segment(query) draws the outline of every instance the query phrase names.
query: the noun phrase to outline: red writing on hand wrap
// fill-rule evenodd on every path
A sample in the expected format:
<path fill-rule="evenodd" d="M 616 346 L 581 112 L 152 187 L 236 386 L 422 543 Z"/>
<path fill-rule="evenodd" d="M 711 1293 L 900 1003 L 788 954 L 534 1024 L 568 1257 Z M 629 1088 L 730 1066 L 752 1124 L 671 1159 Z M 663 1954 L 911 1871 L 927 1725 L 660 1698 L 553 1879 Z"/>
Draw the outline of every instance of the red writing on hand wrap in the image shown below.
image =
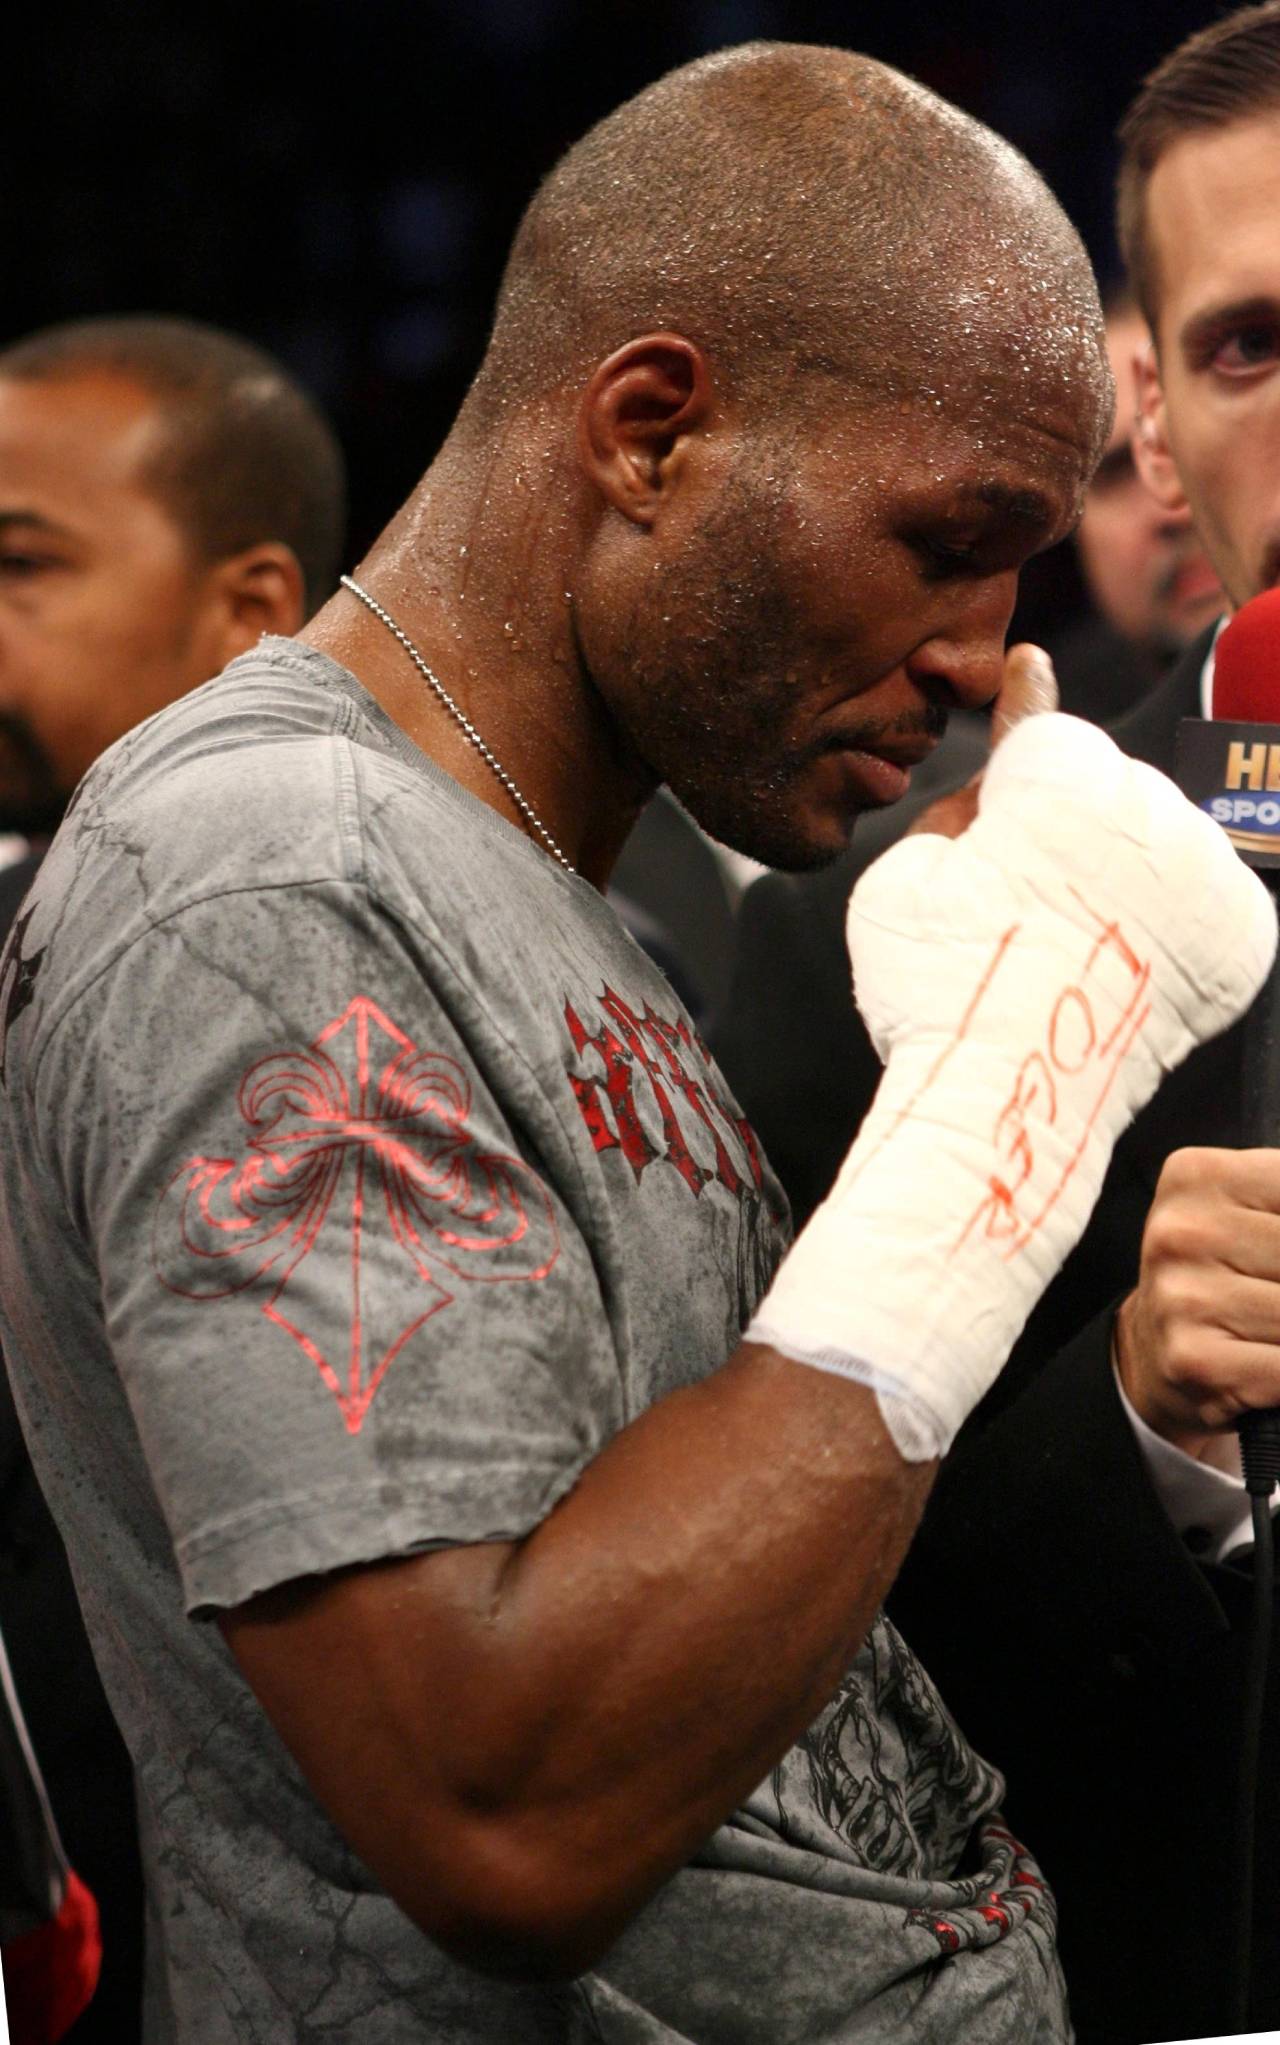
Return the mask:
<path fill-rule="evenodd" d="M 991 1141 L 995 1157 L 985 1191 L 952 1248 L 952 1256 L 974 1235 L 1002 1246 L 1006 1260 L 1021 1252 L 1037 1233 L 1073 1175 L 1120 1066 L 1150 1014 L 1150 963 L 1138 956 L 1117 922 L 1099 913 L 1075 889 L 1071 890 L 1095 930 L 1094 940 L 1075 977 L 1047 990 L 1042 1024 L 1018 1066 L 1014 1083 L 994 1122 Z M 1021 926 L 1006 931 L 952 1044 L 917 1097 L 927 1091 L 955 1043 L 971 1030 L 980 1002 L 989 994 L 999 967 L 1016 948 Z M 1051 1129 L 1066 1137 L 1066 1145 L 1044 1141 Z"/>

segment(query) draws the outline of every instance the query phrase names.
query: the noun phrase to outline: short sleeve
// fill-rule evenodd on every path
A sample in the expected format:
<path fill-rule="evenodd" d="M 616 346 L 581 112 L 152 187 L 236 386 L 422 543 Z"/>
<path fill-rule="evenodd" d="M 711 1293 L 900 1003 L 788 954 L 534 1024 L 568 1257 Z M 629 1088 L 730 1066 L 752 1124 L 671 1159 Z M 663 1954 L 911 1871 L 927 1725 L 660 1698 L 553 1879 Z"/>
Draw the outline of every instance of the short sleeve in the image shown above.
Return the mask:
<path fill-rule="evenodd" d="M 140 937 L 52 1028 L 35 1080 L 47 1160 L 99 1272 L 103 1318 L 193 1612 L 224 1608 L 290 1578 L 440 1544 L 517 1538 L 537 1524 L 618 1425 L 616 1371 L 591 1258 L 541 1160 L 538 1086 L 500 1030 L 460 1008 L 449 963 L 357 883 L 336 881 L 239 892 L 186 907 Z"/>

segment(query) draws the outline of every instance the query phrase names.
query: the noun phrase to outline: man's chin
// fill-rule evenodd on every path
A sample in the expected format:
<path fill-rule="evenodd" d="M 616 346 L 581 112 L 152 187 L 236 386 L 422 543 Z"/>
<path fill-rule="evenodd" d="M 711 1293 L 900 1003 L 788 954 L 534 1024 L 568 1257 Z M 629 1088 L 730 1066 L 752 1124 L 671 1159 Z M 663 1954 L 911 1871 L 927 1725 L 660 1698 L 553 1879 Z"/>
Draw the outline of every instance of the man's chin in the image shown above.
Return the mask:
<path fill-rule="evenodd" d="M 731 792 L 719 784 L 700 787 L 668 781 L 669 791 L 708 836 L 732 851 L 780 872 L 797 873 L 820 870 L 841 857 L 848 849 L 859 816 L 880 813 L 896 805 L 908 777 L 897 769 L 891 799 L 879 782 L 873 789 L 862 785 L 867 777 L 850 771 L 851 753 L 827 751 L 808 761 L 801 770 L 762 787 Z"/>
<path fill-rule="evenodd" d="M 820 844 L 809 841 L 802 845 L 791 845 L 781 854 L 769 857 L 757 852 L 751 855 L 775 871 L 797 875 L 821 871 L 832 865 L 848 851 L 853 835 L 853 824 L 839 842 L 824 841 Z"/>
<path fill-rule="evenodd" d="M 704 829 L 721 843 L 772 870 L 795 874 L 817 871 L 827 867 L 847 852 L 860 811 L 844 810 L 837 816 L 804 819 L 774 818 L 731 819 L 717 828 L 708 820 L 698 818 Z"/>

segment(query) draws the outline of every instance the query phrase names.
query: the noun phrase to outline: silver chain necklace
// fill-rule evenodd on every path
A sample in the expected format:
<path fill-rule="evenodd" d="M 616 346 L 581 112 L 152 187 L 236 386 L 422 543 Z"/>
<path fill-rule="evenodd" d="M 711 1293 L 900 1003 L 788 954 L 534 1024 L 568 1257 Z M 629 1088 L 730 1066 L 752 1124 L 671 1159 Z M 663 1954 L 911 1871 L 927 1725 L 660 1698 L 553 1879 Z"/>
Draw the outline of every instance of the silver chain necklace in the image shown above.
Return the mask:
<path fill-rule="evenodd" d="M 359 599 L 389 630 L 405 650 L 433 691 L 461 728 L 465 736 L 512 798 L 528 824 L 537 834 L 554 857 L 568 872 L 576 871 L 516 784 L 437 677 L 414 644 L 385 608 L 351 577 L 345 574 L 340 577 L 340 584 Z"/>

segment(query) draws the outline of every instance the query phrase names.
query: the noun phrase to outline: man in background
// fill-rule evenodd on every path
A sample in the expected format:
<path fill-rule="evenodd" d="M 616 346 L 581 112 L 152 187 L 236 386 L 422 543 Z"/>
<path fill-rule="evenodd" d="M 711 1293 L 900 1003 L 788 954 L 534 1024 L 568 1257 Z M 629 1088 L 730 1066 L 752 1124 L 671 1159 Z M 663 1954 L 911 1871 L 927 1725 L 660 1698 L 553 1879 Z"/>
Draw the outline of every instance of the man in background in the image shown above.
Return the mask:
<path fill-rule="evenodd" d="M 1103 298 L 1108 352 L 1117 391 L 1117 410 L 1109 443 L 1089 488 L 1074 543 L 1091 611 L 1073 622 L 1051 645 L 1063 709 L 1108 725 L 1146 695 L 1182 651 L 1222 611 L 1223 589 L 1184 503 L 1158 503 L 1139 476 L 1134 453 L 1138 362 L 1150 344 L 1147 323 L 1130 288 L 1124 285 Z"/>
<path fill-rule="evenodd" d="M 1240 1031 L 1193 1055 L 1120 1144 L 1091 1227 L 1031 1322 L 998 1388 L 946 1465 L 892 1604 L 963 1724 L 1008 1773 L 1010 1820 L 1040 1841 L 1060 1901 L 1062 1945 L 1081 2045 L 1115 2045 L 1280 2025 L 1280 1778 L 1264 1764 L 1259 1789 L 1251 1978 L 1232 1978 L 1243 1886 L 1232 1825 L 1252 1586 L 1252 1543 L 1232 1441 L 1198 1434 L 1134 1367 L 1134 1334 L 1181 1348 L 1188 1383 L 1206 1359 L 1246 1347 L 1250 1327 L 1238 1297 L 1259 1215 L 1241 1189 L 1251 1161 L 1225 1146 L 1240 1142 Z M 1155 345 L 1142 358 L 1135 457 L 1162 519 L 1194 521 L 1233 609 L 1275 583 L 1280 560 L 1280 5 L 1237 10 L 1176 49 L 1144 84 L 1122 125 L 1118 205 L 1121 247 Z M 861 1088 L 831 1106 L 852 1021 L 838 887 L 825 876 L 813 883 L 766 882 L 744 911 L 743 1005 L 732 1016 L 726 1065 L 804 1202 L 824 1190 L 818 1144 L 839 1146 L 864 1110 L 877 1077 L 864 1053 Z M 1213 623 L 1115 729 L 1129 752 L 1171 772 L 1180 717 L 1208 715 Z M 770 1018 L 780 978 L 801 989 L 802 1031 L 783 1045 Z M 1089 1799 L 1098 1797 L 1131 1847 L 1120 1862 L 1101 1858 Z M 808 902 L 808 922 L 776 913 L 786 889 Z M 1273 1685 L 1262 1751 L 1275 1754 L 1280 1728 Z"/>
<path fill-rule="evenodd" d="M 83 772 L 109 744 L 151 714 L 204 682 L 265 633 L 295 632 L 334 586 L 345 522 L 343 458 L 327 421 L 276 360 L 245 340 L 184 319 L 138 316 L 86 320 L 45 330 L 0 349 L 0 822 L 20 856 L 0 872 L 0 931 L 7 930 Z M 68 1857 L 100 1901 L 104 1962 L 99 1988 L 75 2035 L 113 2045 L 138 2034 L 141 1894 L 129 1763 L 100 1689 L 60 1542 L 34 1479 L 4 1373 L 0 1372 L 0 1628 Z M 21 1006 L 22 988 L 10 980 L 0 992 L 10 1016 Z"/>
<path fill-rule="evenodd" d="M 266 632 L 293 629 L 322 602 L 336 574 L 344 521 L 344 479 L 338 443 L 313 403 L 269 356 L 247 342 L 194 322 L 158 317 L 112 317 L 60 325 L 0 349 L 0 830 L 48 836 L 87 766 L 122 732 L 207 679 Z"/>

